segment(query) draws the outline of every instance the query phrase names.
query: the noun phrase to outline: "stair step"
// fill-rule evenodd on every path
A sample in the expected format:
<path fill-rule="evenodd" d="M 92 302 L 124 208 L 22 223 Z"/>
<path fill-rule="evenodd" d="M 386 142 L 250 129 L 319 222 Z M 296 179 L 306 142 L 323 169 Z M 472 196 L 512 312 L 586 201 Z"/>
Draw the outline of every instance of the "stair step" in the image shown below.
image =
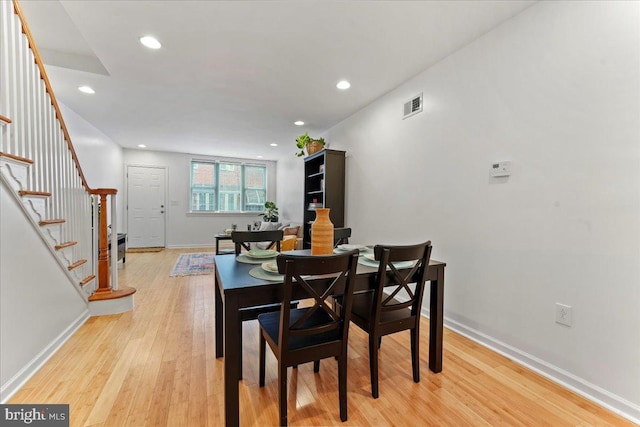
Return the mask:
<path fill-rule="evenodd" d="M 46 197 L 50 197 L 52 193 L 48 192 L 34 191 L 24 190 L 20 190 L 18 193 L 22 196 L 33 196 Z"/>
<path fill-rule="evenodd" d="M 56 245 L 55 244 L 55 249 L 58 250 L 66 248 L 72 246 L 76 245 L 79 242 L 75 241 L 69 241 L 64 243 L 63 243 Z"/>
<path fill-rule="evenodd" d="M 53 220 L 49 220 L 39 221 L 39 225 L 42 226 L 57 224 L 61 224 L 67 222 L 63 219 L 51 219 Z"/>
<path fill-rule="evenodd" d="M 89 275 L 91 276 L 88 276 L 80 282 L 80 285 L 83 286 L 92 281 L 97 276 L 93 275 Z"/>
<path fill-rule="evenodd" d="M 124 287 L 117 290 L 97 291 L 87 299 L 92 302 L 95 301 L 102 301 L 106 300 L 117 299 L 125 297 L 132 295 L 136 292 L 136 288 Z"/>
<path fill-rule="evenodd" d="M 32 160 L 18 156 L 2 152 L 0 152 L 0 157 L 4 157 L 20 162 L 29 164 L 33 164 L 33 160 Z"/>
<path fill-rule="evenodd" d="M 86 263 L 88 261 L 85 259 L 81 259 L 72 264 L 67 267 L 69 271 L 70 271 Z"/>

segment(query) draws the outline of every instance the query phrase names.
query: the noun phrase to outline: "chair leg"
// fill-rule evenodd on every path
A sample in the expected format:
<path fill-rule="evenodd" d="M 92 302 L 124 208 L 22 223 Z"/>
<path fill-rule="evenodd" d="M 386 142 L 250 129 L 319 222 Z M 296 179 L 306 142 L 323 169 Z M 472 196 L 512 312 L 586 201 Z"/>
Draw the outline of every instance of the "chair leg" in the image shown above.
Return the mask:
<path fill-rule="evenodd" d="M 278 363 L 279 399 L 280 426 L 287 426 L 287 368 L 279 359 Z"/>
<path fill-rule="evenodd" d="M 318 373 L 320 368 L 320 360 L 317 360 L 313 362 L 314 364 L 314 373 Z"/>
<path fill-rule="evenodd" d="M 347 421 L 347 357 L 344 353 L 339 357 L 338 364 L 338 369 L 339 391 L 339 398 L 340 416 L 342 422 Z"/>
<path fill-rule="evenodd" d="M 265 358 L 266 342 L 261 330 L 259 336 L 259 387 L 264 387 L 265 383 Z"/>
<path fill-rule="evenodd" d="M 335 297 L 331 297 L 331 305 L 333 310 L 339 315 L 341 315 L 339 306 Z"/>
<path fill-rule="evenodd" d="M 243 364 L 242 337 L 242 320 L 239 321 L 239 326 L 238 330 L 240 331 L 240 335 L 238 339 L 240 345 L 239 346 L 240 351 L 238 354 L 238 361 L 239 373 L 238 380 L 242 380 L 243 376 L 242 371 L 243 373 Z"/>
<path fill-rule="evenodd" d="M 378 338 L 370 334 L 369 339 L 369 351 L 370 367 L 371 385 L 372 395 L 375 399 L 379 397 L 378 382 L 378 350 L 377 346 L 378 342 Z"/>
<path fill-rule="evenodd" d="M 420 380 L 419 361 L 419 330 L 416 328 L 410 330 L 411 344 L 413 379 L 417 384 Z"/>

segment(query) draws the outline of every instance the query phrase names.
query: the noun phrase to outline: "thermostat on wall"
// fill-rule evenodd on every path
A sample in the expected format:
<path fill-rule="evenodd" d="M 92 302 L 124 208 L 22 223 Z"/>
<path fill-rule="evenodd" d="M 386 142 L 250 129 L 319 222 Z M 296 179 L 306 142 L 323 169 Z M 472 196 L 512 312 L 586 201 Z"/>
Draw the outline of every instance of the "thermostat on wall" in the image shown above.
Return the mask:
<path fill-rule="evenodd" d="M 510 176 L 511 172 L 511 162 L 509 161 L 504 161 L 502 162 L 497 162 L 492 164 L 491 171 L 491 176 L 494 177 L 501 177 Z"/>

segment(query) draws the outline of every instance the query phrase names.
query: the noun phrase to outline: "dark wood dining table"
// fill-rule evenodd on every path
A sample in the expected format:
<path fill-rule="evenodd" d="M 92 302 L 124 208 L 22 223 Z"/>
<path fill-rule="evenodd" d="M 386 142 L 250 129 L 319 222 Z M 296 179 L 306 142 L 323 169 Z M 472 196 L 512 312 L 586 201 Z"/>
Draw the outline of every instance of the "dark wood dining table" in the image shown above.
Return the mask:
<path fill-rule="evenodd" d="M 224 377 L 225 420 L 226 426 L 239 426 L 239 358 L 242 350 L 240 337 L 242 333 L 239 309 L 282 301 L 282 282 L 261 280 L 250 275 L 249 271 L 259 265 L 238 262 L 233 254 L 215 256 L 215 346 L 216 358 L 225 356 L 224 363 L 225 379 Z M 435 373 L 442 372 L 444 275 L 445 262 L 431 260 L 426 279 L 430 281 L 429 360 L 429 369 Z M 358 264 L 355 290 L 360 291 L 374 288 L 376 268 Z M 309 254 L 309 250 L 289 252 L 288 253 Z"/>

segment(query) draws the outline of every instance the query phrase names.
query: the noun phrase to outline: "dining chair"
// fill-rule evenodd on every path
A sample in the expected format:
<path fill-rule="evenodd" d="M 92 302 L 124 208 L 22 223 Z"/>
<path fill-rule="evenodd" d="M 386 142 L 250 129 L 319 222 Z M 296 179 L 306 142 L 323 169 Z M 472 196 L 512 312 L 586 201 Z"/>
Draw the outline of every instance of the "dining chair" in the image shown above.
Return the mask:
<path fill-rule="evenodd" d="M 351 228 L 350 228 L 344 227 L 346 228 L 334 228 L 334 248 L 340 245 L 344 244 L 348 244 L 349 240 L 351 236 Z"/>
<path fill-rule="evenodd" d="M 287 367 L 314 361 L 314 372 L 319 372 L 320 359 L 337 357 L 338 363 L 338 380 L 340 417 L 342 421 L 347 421 L 347 346 L 351 303 L 356 274 L 358 250 L 336 255 L 322 256 L 302 256 L 282 254 L 277 257 L 278 271 L 284 275 L 283 296 L 281 311 L 262 314 L 258 316 L 260 332 L 259 352 L 260 356 L 259 387 L 265 386 L 265 351 L 267 343 L 277 359 L 278 367 L 278 386 L 280 425 L 287 425 Z M 337 292 L 343 293 L 344 311 L 340 315 L 326 302 L 327 298 Z M 304 308 L 292 309 L 290 303 L 293 298 L 297 298 L 306 298 L 313 299 L 313 306 Z M 323 279 L 316 278 L 311 284 L 306 276 L 330 275 Z"/>
<path fill-rule="evenodd" d="M 235 252 L 236 256 L 241 254 L 242 248 L 246 249 L 247 251 L 251 250 L 250 243 L 265 242 L 272 242 L 267 246 L 269 247 L 274 244 L 276 245 L 276 250 L 280 252 L 280 243 L 283 238 L 284 234 L 283 230 L 264 230 L 262 231 L 233 231 L 231 235 L 233 243 L 235 244 Z"/>
<path fill-rule="evenodd" d="M 280 242 L 283 238 L 283 230 L 269 230 L 265 231 L 233 231 L 231 235 L 233 241 L 235 245 L 235 256 L 241 255 L 242 248 L 245 248 L 247 251 L 251 249 L 250 243 L 267 241 L 271 241 L 276 244 L 276 250 L 280 252 Z M 280 304 L 276 303 L 250 307 L 240 309 L 240 326 L 239 330 L 242 331 L 242 322 L 257 319 L 258 315 L 262 313 L 271 312 L 280 310 Z M 243 375 L 242 351 L 239 354 L 239 379 L 242 379 Z M 242 348 L 242 333 L 239 338 L 240 342 L 240 348 Z M 291 303 L 297 308 L 297 302 Z"/>
<path fill-rule="evenodd" d="M 352 301 L 351 320 L 369 335 L 369 354 L 372 397 L 379 398 L 378 374 L 378 351 L 383 336 L 410 329 L 411 353 L 413 379 L 416 383 L 420 381 L 419 360 L 420 316 L 428 266 L 432 250 L 431 241 L 415 245 L 401 246 L 375 245 L 374 250 L 375 260 L 379 262 L 374 291 L 355 294 Z M 406 261 L 416 261 L 415 265 L 408 270 L 399 271 L 393 264 Z M 338 310 L 348 310 L 342 299 L 337 298 L 335 303 Z M 408 285 L 415 283 L 414 290 Z"/>

